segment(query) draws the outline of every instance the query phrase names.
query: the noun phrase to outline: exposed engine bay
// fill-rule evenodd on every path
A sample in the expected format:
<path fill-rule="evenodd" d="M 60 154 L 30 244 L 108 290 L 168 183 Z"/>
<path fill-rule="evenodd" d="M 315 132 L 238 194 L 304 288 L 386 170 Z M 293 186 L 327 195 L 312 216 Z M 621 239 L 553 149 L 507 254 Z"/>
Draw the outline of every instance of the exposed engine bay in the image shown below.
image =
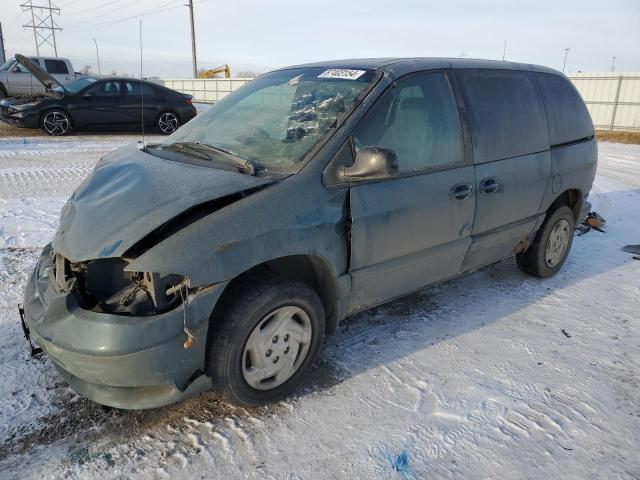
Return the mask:
<path fill-rule="evenodd" d="M 182 304 L 188 293 L 188 280 L 180 275 L 167 275 L 158 273 L 138 272 L 129 272 L 124 270 L 129 262 L 119 258 L 106 258 L 76 263 L 72 263 L 59 254 L 52 252 L 52 267 L 49 273 L 50 281 L 57 292 L 69 292 L 74 294 L 81 308 L 95 312 L 131 316 L 145 316 L 161 314 Z"/>

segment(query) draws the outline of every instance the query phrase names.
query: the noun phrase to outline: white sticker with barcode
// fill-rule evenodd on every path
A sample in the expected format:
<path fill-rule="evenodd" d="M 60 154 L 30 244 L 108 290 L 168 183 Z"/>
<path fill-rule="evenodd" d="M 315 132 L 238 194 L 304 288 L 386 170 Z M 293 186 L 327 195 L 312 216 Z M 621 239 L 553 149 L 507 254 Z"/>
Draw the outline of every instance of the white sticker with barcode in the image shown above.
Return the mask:
<path fill-rule="evenodd" d="M 320 78 L 325 78 L 346 79 L 355 80 L 362 76 L 366 71 L 362 70 L 344 69 L 330 69 L 326 70 L 317 76 Z"/>

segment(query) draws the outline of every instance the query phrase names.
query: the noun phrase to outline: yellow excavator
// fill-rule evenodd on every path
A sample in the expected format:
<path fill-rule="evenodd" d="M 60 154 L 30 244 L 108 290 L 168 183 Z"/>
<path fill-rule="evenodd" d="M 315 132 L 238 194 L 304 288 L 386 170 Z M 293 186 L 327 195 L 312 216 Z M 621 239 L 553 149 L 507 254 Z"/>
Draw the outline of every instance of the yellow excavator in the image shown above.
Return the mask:
<path fill-rule="evenodd" d="M 205 79 L 214 78 L 217 74 L 225 72 L 224 73 L 225 78 L 231 78 L 230 66 L 227 64 L 222 65 L 222 66 L 200 72 L 198 76 L 199 79 Z"/>

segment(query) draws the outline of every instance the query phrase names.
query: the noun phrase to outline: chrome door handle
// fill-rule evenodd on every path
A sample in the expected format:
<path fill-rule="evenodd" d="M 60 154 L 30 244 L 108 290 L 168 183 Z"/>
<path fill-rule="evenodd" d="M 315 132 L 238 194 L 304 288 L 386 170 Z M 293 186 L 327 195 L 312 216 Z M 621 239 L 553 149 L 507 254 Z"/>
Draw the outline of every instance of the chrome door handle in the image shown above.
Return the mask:
<path fill-rule="evenodd" d="M 485 178 L 480 182 L 479 189 L 482 193 L 486 194 L 490 194 L 494 193 L 498 191 L 500 187 L 499 183 L 493 178 Z"/>

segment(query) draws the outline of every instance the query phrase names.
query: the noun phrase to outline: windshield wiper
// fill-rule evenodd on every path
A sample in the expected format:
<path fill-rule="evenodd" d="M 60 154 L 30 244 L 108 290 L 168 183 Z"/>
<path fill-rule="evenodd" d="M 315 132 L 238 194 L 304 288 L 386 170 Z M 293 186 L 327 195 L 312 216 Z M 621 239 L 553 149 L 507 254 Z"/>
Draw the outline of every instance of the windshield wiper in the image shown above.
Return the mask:
<path fill-rule="evenodd" d="M 242 172 L 253 176 L 255 173 L 255 167 L 250 161 L 242 158 L 231 152 L 218 147 L 198 142 L 179 142 L 163 146 L 163 148 L 168 149 L 174 148 L 199 154 L 203 158 L 212 161 L 214 160 L 212 156 L 207 154 L 206 152 L 213 152 L 216 156 L 216 160 L 223 156 L 225 163 L 230 163 Z"/>
<path fill-rule="evenodd" d="M 212 157 L 209 155 L 196 149 L 192 148 L 187 144 L 183 143 L 176 143 L 172 144 L 166 145 L 161 145 L 159 149 L 166 150 L 174 150 L 202 159 L 211 161 Z"/>

